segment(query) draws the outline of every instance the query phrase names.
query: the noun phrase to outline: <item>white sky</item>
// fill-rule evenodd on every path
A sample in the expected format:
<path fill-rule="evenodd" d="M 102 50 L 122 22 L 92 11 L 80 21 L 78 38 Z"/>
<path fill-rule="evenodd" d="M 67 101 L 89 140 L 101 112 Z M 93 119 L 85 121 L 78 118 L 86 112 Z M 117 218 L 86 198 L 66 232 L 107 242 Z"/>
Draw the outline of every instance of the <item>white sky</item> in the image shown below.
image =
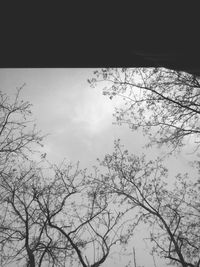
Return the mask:
<path fill-rule="evenodd" d="M 20 87 L 24 83 L 26 83 L 21 95 L 24 100 L 30 101 L 33 105 L 32 111 L 38 127 L 44 134 L 49 133 L 49 135 L 44 142 L 45 145 L 43 149 L 47 154 L 47 159 L 53 162 L 60 162 L 65 158 L 73 162 L 80 160 L 81 167 L 90 167 L 97 164 L 96 159 L 101 158 L 107 153 L 111 153 L 113 148 L 113 141 L 119 137 L 124 145 L 133 153 L 140 153 L 142 145 L 144 144 L 144 139 L 141 134 L 131 132 L 127 126 L 118 126 L 111 124 L 114 120 L 112 115 L 114 111 L 114 106 L 120 103 L 112 101 L 103 95 L 101 88 L 91 88 L 86 80 L 91 77 L 93 69 L 0 69 L 0 90 L 10 95 L 16 93 L 16 87 Z M 145 243 L 141 243 L 142 235 L 139 236 L 136 243 L 132 244 L 136 247 L 138 265 L 144 265 L 144 267 L 154 267 L 152 257 L 148 256 L 148 248 L 144 252 L 145 247 Z M 173 158 L 167 162 L 173 174 L 177 171 L 183 170 L 187 171 L 189 167 L 188 162 L 187 147 L 185 153 L 180 154 L 177 159 Z M 123 262 L 118 259 L 115 263 L 107 262 L 104 266 L 110 266 L 121 267 Z M 157 156 L 160 152 L 154 148 L 151 152 L 151 156 Z M 165 267 L 165 265 L 157 261 L 157 265 L 161 267 Z"/>

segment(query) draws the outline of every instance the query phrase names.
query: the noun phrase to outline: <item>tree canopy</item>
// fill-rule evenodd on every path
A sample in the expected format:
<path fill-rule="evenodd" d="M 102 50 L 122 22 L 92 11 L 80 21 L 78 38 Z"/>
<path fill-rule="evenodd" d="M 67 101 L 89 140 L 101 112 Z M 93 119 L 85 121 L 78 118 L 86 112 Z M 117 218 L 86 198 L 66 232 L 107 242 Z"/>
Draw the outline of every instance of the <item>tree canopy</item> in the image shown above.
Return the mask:
<path fill-rule="evenodd" d="M 13 100 L 0 91 L 0 250 L 1 256 L 0 261 L 2 266 L 8 266 L 13 263 L 19 266 L 39 267 L 46 266 L 70 266 L 97 267 L 105 264 L 116 248 L 126 248 L 135 245 L 132 238 L 138 226 L 145 223 L 148 227 L 149 239 L 152 245 L 151 254 L 166 259 L 167 263 L 185 267 L 200 267 L 200 243 L 199 224 L 200 220 L 199 185 L 200 162 L 196 160 L 193 164 L 196 174 L 186 173 L 178 173 L 172 177 L 162 158 L 148 159 L 145 154 L 151 145 L 166 146 L 170 148 L 168 156 L 173 156 L 172 151 L 181 151 L 189 137 L 193 144 L 195 154 L 200 144 L 199 108 L 200 82 L 198 76 L 182 72 L 163 68 L 115 69 L 105 68 L 94 72 L 94 76 L 89 81 L 92 87 L 100 83 L 104 86 L 103 94 L 111 99 L 121 97 L 124 101 L 116 109 L 114 114 L 117 125 L 128 124 L 131 130 L 136 131 L 140 128 L 148 138 L 148 142 L 144 150 L 144 154 L 139 156 L 128 151 L 119 140 L 114 141 L 114 153 L 107 153 L 91 171 L 80 169 L 79 165 L 64 161 L 59 164 L 49 163 L 47 154 L 38 151 L 44 137 L 37 129 L 31 118 L 31 104 L 20 99 L 20 88 Z M 40 157 L 37 161 L 32 159 L 35 153 L 39 153 Z M 137 267 L 135 251 L 134 249 L 134 260 L 133 264 Z M 174 184 L 170 185 L 169 180 L 174 180 Z"/>
<path fill-rule="evenodd" d="M 130 155 L 127 150 L 123 149 L 118 141 L 115 144 L 115 150 L 113 154 L 108 154 L 101 163 L 108 171 L 107 174 L 102 176 L 102 187 L 104 184 L 104 190 L 108 189 L 108 194 L 114 194 L 118 196 L 118 201 L 126 206 L 130 205 L 133 209 L 138 208 L 137 216 L 149 224 L 151 228 L 150 239 L 154 244 L 153 251 L 155 251 L 162 257 L 169 259 L 169 263 L 184 266 L 200 266 L 199 250 L 200 246 L 199 241 L 199 190 L 199 180 L 198 176 L 192 177 L 190 173 L 182 174 L 176 174 L 174 186 L 170 188 L 166 179 L 168 176 L 167 171 L 160 159 L 154 161 L 146 161 L 144 156 Z M 115 109 L 114 117 L 117 125 L 128 124 L 131 130 L 136 131 L 141 128 L 143 132 L 148 138 L 148 142 L 145 149 L 152 145 L 165 146 L 169 146 L 168 157 L 173 151 L 180 152 L 181 148 L 185 146 L 188 139 L 193 142 L 194 153 L 198 152 L 199 146 L 199 98 L 200 86 L 198 77 L 187 73 L 163 68 L 139 68 L 131 69 L 123 68 L 119 69 L 105 68 L 94 72 L 94 76 L 88 80 L 93 88 L 98 84 L 102 84 L 103 90 L 103 94 L 111 99 L 119 97 L 123 100 L 121 105 Z M 193 163 L 199 172 L 199 163 L 198 159 Z"/>
<path fill-rule="evenodd" d="M 194 137 L 196 146 L 198 150 L 199 136 L 200 131 L 199 126 L 200 105 L 199 100 L 200 85 L 198 77 L 184 72 L 180 72 L 163 68 L 142 68 L 128 69 L 124 68 L 120 69 L 100 69 L 94 73 L 94 77 L 88 81 L 94 86 L 98 82 L 104 82 L 103 94 L 109 96 L 110 99 L 118 96 L 124 99 L 123 105 L 117 109 L 114 115 L 118 124 L 127 123 L 133 131 L 142 128 L 145 135 L 149 136 L 149 144 L 168 145 L 175 149 L 181 147 L 185 143 L 186 137 Z M 154 128 L 154 132 L 149 130 Z"/>
<path fill-rule="evenodd" d="M 147 161 L 144 155 L 141 157 L 128 153 L 122 146 L 119 141 L 116 141 L 113 154 L 107 154 L 101 164 L 107 172 L 96 179 L 96 182 L 101 185 L 103 191 L 108 195 L 116 195 L 117 202 L 129 209 L 133 210 L 131 217 L 134 222 L 142 221 L 150 226 L 150 239 L 153 244 L 152 252 L 156 252 L 160 256 L 169 260 L 169 264 L 177 263 L 184 267 L 189 266 L 194 267 L 200 265 L 200 248 L 199 221 L 200 217 L 199 200 L 199 188 L 196 182 L 192 181 L 187 174 L 176 174 L 175 181 L 173 188 L 168 186 L 167 181 L 169 179 L 168 170 L 164 167 L 160 161 Z"/>
<path fill-rule="evenodd" d="M 65 266 L 69 264 L 76 264 L 86 267 L 90 266 L 97 267 L 104 263 L 109 255 L 114 245 L 119 242 L 124 243 L 128 238 L 123 231 L 125 223 L 122 212 L 115 210 L 108 201 L 107 196 L 101 194 L 99 185 L 94 184 L 86 170 L 81 170 L 78 164 L 74 164 L 63 162 L 58 166 L 50 163 L 45 159 L 46 154 L 41 154 L 41 159 L 36 161 L 31 158 L 36 149 L 35 144 L 40 144 L 42 138 L 31 121 L 27 120 L 27 116 L 31 116 L 30 104 L 19 99 L 19 89 L 14 100 L 10 100 L 6 94 L 1 93 L 0 106 L 1 123 L 0 140 L 0 209 L 0 258 L 1 266 L 8 266 L 12 263 L 22 266 Z"/>

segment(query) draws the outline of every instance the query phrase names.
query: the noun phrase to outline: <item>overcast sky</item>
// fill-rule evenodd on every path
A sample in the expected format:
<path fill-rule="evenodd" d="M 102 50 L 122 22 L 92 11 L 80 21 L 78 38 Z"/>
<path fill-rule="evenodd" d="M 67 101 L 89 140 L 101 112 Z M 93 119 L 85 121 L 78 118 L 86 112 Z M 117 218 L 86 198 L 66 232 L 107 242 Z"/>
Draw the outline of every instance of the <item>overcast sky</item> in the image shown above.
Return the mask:
<path fill-rule="evenodd" d="M 90 167 L 97 164 L 96 159 L 101 158 L 107 153 L 111 153 L 113 149 L 113 141 L 119 137 L 122 142 L 129 151 L 136 154 L 142 152 L 141 148 L 145 141 L 143 137 L 140 133 L 134 133 L 126 126 L 117 126 L 112 124 L 114 120 L 112 115 L 114 111 L 114 107 L 120 104 L 120 101 L 112 101 L 108 98 L 102 95 L 102 91 L 100 86 L 94 89 L 90 87 L 86 80 L 92 76 L 93 69 L 0 69 L 0 90 L 12 96 L 16 91 L 16 88 L 26 83 L 21 95 L 24 100 L 28 100 L 33 104 L 32 111 L 38 127 L 44 134 L 49 133 L 49 136 L 45 140 L 43 149 L 47 154 L 47 159 L 57 163 L 61 161 L 65 158 L 73 162 L 80 161 L 82 167 Z M 189 144 L 184 153 L 180 154 L 177 158 L 169 159 L 167 163 L 172 171 L 174 173 L 181 170 L 187 171 L 189 169 L 187 152 L 191 149 Z M 140 242 L 142 235 L 137 240 L 138 247 L 136 249 L 138 264 L 144 265 L 144 267 L 154 267 L 152 259 L 148 254 L 148 249 L 145 244 Z M 118 258 L 114 264 L 109 263 L 109 266 L 121 267 L 123 260 L 120 262 Z M 161 153 L 158 149 L 153 149 L 150 154 L 153 158 Z M 157 265 L 161 267 L 166 267 L 161 262 Z M 145 256 L 142 252 L 146 247 Z M 108 266 L 107 262 L 104 266 Z"/>

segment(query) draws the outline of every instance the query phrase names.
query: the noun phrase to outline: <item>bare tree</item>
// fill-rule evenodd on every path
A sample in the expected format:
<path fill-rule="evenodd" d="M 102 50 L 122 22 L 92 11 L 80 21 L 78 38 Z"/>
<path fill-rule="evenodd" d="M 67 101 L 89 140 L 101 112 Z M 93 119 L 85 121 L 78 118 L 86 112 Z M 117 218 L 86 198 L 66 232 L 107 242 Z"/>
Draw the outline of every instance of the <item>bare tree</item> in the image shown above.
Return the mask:
<path fill-rule="evenodd" d="M 27 161 L 35 150 L 37 146 L 41 144 L 43 137 L 36 129 L 36 127 L 32 120 L 29 119 L 31 115 L 31 104 L 27 101 L 20 100 L 20 93 L 24 85 L 17 90 L 13 100 L 6 94 L 0 91 L 0 195 L 1 225 L 0 223 L 1 235 L 3 230 L 5 231 L 1 239 L 1 249 L 4 245 L 4 239 L 8 240 L 12 239 L 16 241 L 13 236 L 19 236 L 19 244 L 24 234 L 24 229 L 17 227 L 20 216 L 20 210 L 19 213 L 19 217 L 14 228 L 13 229 L 9 228 L 9 223 L 4 226 L 4 220 L 7 219 L 12 223 L 12 215 L 9 219 L 10 207 L 11 203 L 15 209 L 15 205 L 14 200 L 20 202 L 20 200 L 15 198 L 15 190 L 24 190 L 17 183 L 18 180 L 15 179 L 19 173 L 19 161 L 26 165 Z M 5 195 L 5 185 L 10 193 L 10 196 Z M 27 175 L 25 171 L 22 172 L 22 177 Z M 2 253 L 1 262 L 5 259 Z M 6 252 L 10 253 L 9 248 Z M 21 219 L 26 218 L 22 216 Z M 28 252 L 28 246 L 26 246 L 27 250 Z M 23 253 L 21 255 L 23 258 Z M 12 190 L 13 194 L 11 194 Z"/>
<path fill-rule="evenodd" d="M 23 87 L 17 89 L 16 94 L 13 100 L 12 100 L 5 94 L 0 91 L 0 167 L 2 172 L 9 163 L 13 164 L 12 161 L 17 158 L 18 162 L 22 158 L 27 158 L 30 156 L 30 152 L 34 149 L 33 145 L 35 144 L 40 145 L 43 138 L 37 130 L 35 124 L 29 119 L 31 115 L 31 105 L 28 101 L 24 101 L 20 99 L 20 93 Z"/>
<path fill-rule="evenodd" d="M 31 114 L 31 104 L 20 99 L 21 87 L 17 92 L 13 102 L 7 95 L 0 92 L 0 232 L 1 266 L 5 266 L 12 262 L 21 266 L 24 264 L 31 267 L 48 265 L 49 266 L 64 266 L 75 263 L 82 266 L 98 267 L 107 259 L 113 246 L 119 241 L 125 242 L 128 237 L 119 231 L 124 227 L 119 223 L 124 213 L 113 210 L 105 195 L 101 193 L 101 188 L 92 182 L 89 176 L 77 166 L 63 163 L 60 166 L 50 165 L 43 155 L 41 162 L 38 163 L 31 160 L 37 144 L 40 144 L 43 138 L 37 130 L 34 124 L 28 118 Z"/>
<path fill-rule="evenodd" d="M 139 220 L 148 224 L 151 230 L 150 239 L 154 243 L 153 252 L 169 260 L 171 264 L 175 263 L 184 267 L 200 267 L 200 239 L 199 228 L 200 216 L 199 189 L 196 183 L 191 182 L 187 174 L 183 175 L 177 174 L 174 187 L 170 188 L 167 184 L 168 173 L 166 168 L 162 166 L 161 161 L 146 161 L 144 156 L 140 157 L 133 155 L 129 155 L 127 150 L 124 150 L 118 141 L 116 141 L 114 154 L 106 155 L 104 160 L 100 164 L 106 168 L 107 172 L 96 179 L 96 182 L 101 184 L 103 192 L 108 195 L 116 195 L 116 202 L 127 208 L 133 209 L 133 225 L 134 220 Z"/>
<path fill-rule="evenodd" d="M 200 124 L 199 120 L 200 116 L 200 82 L 199 77 L 183 72 L 171 70 L 163 68 L 159 68 L 111 69 L 100 69 L 94 72 L 94 77 L 88 81 L 93 86 L 102 81 L 105 86 L 102 94 L 107 95 L 111 98 L 118 96 L 124 99 L 124 105 L 116 109 L 115 115 L 117 123 L 127 123 L 133 131 L 142 128 L 145 134 L 149 136 L 150 140 L 149 145 L 156 144 L 161 145 L 165 144 L 170 146 L 174 149 L 180 148 L 185 142 L 185 138 L 194 136 L 194 142 L 197 150 L 198 149 L 200 140 Z"/>
<path fill-rule="evenodd" d="M 99 192 L 100 188 L 91 184 L 84 171 L 79 170 L 78 166 L 66 165 L 65 164 L 59 167 L 54 166 L 50 169 L 44 169 L 31 165 L 28 170 L 21 167 L 14 173 L 10 173 L 7 175 L 1 175 L 1 209 L 0 236 L 2 267 L 10 262 L 18 262 L 27 266 L 42 266 L 45 262 L 52 266 L 65 266 L 74 262 L 84 267 L 89 266 L 96 267 L 101 265 L 108 257 L 112 247 L 124 237 L 120 233 L 120 221 L 124 213 L 115 212 L 110 206 L 105 195 L 102 196 Z"/>

